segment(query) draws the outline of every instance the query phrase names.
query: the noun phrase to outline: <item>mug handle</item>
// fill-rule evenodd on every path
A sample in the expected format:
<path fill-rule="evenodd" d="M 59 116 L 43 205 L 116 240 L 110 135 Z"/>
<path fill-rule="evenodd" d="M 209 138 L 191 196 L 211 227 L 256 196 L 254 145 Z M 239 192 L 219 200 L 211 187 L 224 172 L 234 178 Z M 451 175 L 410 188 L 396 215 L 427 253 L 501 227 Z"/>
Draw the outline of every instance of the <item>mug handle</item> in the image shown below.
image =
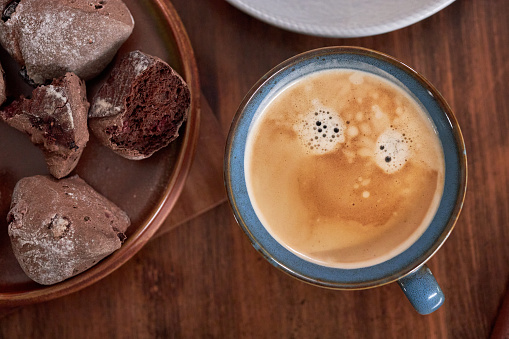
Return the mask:
<path fill-rule="evenodd" d="M 422 265 L 416 270 L 398 280 L 398 283 L 408 299 L 417 312 L 424 315 L 429 314 L 435 311 L 444 303 L 445 298 L 441 289 L 431 271 L 426 265 Z"/>

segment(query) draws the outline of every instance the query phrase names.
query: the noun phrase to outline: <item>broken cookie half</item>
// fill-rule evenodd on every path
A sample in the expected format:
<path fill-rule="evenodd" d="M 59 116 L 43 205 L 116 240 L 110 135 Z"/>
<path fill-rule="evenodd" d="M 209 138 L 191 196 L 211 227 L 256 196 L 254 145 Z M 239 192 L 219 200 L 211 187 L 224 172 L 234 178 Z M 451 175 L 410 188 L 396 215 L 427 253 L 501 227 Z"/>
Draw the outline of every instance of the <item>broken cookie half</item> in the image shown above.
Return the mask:
<path fill-rule="evenodd" d="M 146 54 L 140 51 L 132 51 L 121 59 L 114 67 L 109 78 L 94 97 L 92 101 L 89 113 L 89 125 L 91 130 L 104 145 L 123 157 L 134 160 L 144 159 L 166 146 L 178 137 L 180 127 L 186 119 L 190 108 L 191 94 L 188 86 L 181 76 L 164 61 L 157 57 Z"/>
<path fill-rule="evenodd" d="M 113 203 L 97 192 L 83 180 L 77 176 L 56 180 L 50 176 L 36 176 L 23 178 L 16 185 L 12 197 L 11 208 L 7 217 L 9 234 L 14 253 L 24 272 L 33 280 L 44 285 L 54 284 L 76 275 L 88 269 L 119 248 L 126 238 L 125 233 L 130 224 L 130 220 L 126 213 Z"/>
<path fill-rule="evenodd" d="M 0 113 L 0 120 L 4 121 L 11 126 L 29 135 L 32 142 L 43 151 L 50 173 L 57 178 L 61 178 L 67 175 L 75 168 L 89 138 L 87 119 L 89 104 L 86 98 L 85 83 L 72 73 L 67 73 L 64 77 L 54 80 L 50 85 L 37 87 L 32 93 L 32 97 L 28 99 L 23 97 L 4 108 Z"/>

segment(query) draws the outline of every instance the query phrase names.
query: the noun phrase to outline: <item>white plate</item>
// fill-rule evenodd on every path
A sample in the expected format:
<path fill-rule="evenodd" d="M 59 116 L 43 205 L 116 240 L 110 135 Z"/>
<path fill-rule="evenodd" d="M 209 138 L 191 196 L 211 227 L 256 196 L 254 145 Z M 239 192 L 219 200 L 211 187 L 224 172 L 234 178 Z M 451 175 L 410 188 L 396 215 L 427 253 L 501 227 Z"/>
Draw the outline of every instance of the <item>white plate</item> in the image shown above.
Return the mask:
<path fill-rule="evenodd" d="M 237 8 L 258 19 L 281 28 L 296 32 L 325 37 L 360 37 L 386 33 L 415 23 L 432 15 L 451 4 L 455 0 L 225 0 Z"/>

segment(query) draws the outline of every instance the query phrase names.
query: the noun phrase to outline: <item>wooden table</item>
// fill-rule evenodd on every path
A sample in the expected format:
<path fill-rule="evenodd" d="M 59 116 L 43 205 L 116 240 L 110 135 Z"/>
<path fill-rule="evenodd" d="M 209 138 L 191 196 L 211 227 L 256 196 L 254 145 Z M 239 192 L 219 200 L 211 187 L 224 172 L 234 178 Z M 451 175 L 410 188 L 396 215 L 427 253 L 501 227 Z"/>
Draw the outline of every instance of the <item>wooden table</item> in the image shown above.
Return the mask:
<path fill-rule="evenodd" d="M 286 32 L 253 19 L 221 0 L 196 1 L 172 0 L 186 27 L 195 51 L 200 73 L 203 95 L 221 124 L 216 133 L 226 132 L 239 103 L 252 84 L 269 69 L 290 56 L 307 50 L 329 45 L 352 45 L 372 48 L 394 56 L 420 72 L 438 88 L 452 107 L 462 127 L 469 159 L 469 187 L 463 212 L 450 238 L 429 263 L 446 296 L 445 305 L 430 316 L 421 316 L 414 311 L 397 284 L 361 291 L 336 291 L 317 288 L 293 279 L 273 267 L 257 253 L 235 221 L 222 191 L 217 199 L 218 205 L 153 240 L 125 265 L 103 280 L 77 293 L 48 302 L 15 309 L 0 319 L 0 338 L 164 338 L 175 337 L 198 338 L 332 338 L 343 337 L 388 338 L 488 338 L 509 285 L 509 70 L 509 2 L 505 0 L 481 0 L 457 1 L 439 13 L 419 23 L 391 33 L 359 39 L 326 39 Z M 220 178 L 216 176 L 215 189 L 221 189 Z M 223 147 L 215 147 L 218 158 Z"/>

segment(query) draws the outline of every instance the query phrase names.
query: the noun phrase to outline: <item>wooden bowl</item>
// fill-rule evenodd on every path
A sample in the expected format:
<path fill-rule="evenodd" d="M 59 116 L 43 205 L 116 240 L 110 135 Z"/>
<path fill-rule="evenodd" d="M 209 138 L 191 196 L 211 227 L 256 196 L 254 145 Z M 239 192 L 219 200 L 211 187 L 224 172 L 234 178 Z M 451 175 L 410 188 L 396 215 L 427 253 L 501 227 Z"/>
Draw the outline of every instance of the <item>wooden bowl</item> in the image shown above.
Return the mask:
<path fill-rule="evenodd" d="M 184 27 L 174 8 L 168 0 L 124 0 L 135 20 L 134 32 L 119 51 L 117 57 L 136 49 L 161 58 L 169 63 L 187 82 L 191 91 L 191 109 L 186 123 L 181 127 L 178 139 L 149 158 L 141 161 L 132 161 L 122 158 L 100 144 L 92 135 L 77 167 L 73 172 L 79 175 L 94 188 L 126 211 L 132 222 L 126 234 L 128 238 L 121 248 L 88 270 L 63 282 L 49 286 L 39 285 L 27 277 L 20 267 L 12 251 L 8 234 L 6 218 L 9 209 L 12 192 L 17 181 L 23 177 L 49 173 L 41 151 L 30 142 L 29 137 L 0 122 L 0 306 L 13 306 L 50 300 L 79 290 L 100 280 L 123 264 L 139 251 L 158 229 L 172 209 L 182 191 L 194 154 L 198 135 L 200 115 L 200 95 L 198 73 L 193 51 Z M 32 89 L 25 84 L 18 75 L 19 67 L 5 51 L 0 50 L 0 60 L 6 73 L 6 84 L 9 96 L 29 95 Z M 90 99 L 107 76 L 111 68 L 111 64 L 101 76 L 87 83 L 87 92 Z"/>

